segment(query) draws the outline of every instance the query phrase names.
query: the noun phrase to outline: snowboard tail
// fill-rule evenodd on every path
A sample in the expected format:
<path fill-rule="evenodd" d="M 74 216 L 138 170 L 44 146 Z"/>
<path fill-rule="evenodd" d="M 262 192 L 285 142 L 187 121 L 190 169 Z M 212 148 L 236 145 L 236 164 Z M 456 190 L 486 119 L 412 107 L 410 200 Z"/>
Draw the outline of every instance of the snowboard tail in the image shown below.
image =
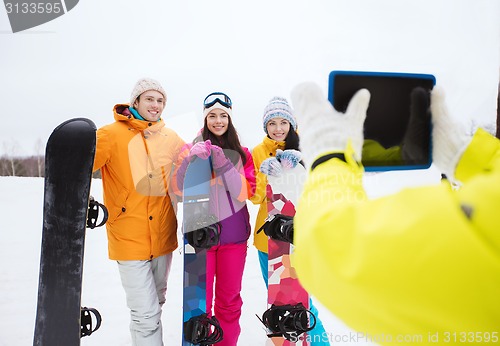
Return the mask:
<path fill-rule="evenodd" d="M 80 345 L 80 339 L 85 330 L 88 335 L 100 326 L 100 315 L 93 313 L 98 321 L 95 328 L 90 327 L 84 311 L 81 307 L 81 295 L 85 234 L 89 207 L 90 189 L 96 141 L 96 128 L 93 122 L 84 118 L 75 118 L 67 121 L 56 127 L 49 138 L 46 146 L 43 220 L 37 310 L 33 344 L 46 346 L 61 345 L 67 346 Z"/>

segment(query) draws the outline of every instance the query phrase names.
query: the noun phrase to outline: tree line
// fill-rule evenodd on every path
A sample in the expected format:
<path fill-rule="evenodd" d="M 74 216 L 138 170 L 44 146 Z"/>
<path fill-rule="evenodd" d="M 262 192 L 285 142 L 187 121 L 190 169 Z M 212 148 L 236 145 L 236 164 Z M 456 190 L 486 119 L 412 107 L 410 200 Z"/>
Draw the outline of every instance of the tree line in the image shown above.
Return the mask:
<path fill-rule="evenodd" d="M 17 157 L 4 155 L 0 159 L 0 176 L 9 176 L 32 177 L 44 177 L 44 156 Z"/>
<path fill-rule="evenodd" d="M 45 159 L 43 155 L 35 155 L 27 157 L 20 157 L 4 155 L 0 157 L 0 176 L 34 177 L 45 177 Z M 101 178 L 100 170 L 93 174 L 93 178 Z"/>

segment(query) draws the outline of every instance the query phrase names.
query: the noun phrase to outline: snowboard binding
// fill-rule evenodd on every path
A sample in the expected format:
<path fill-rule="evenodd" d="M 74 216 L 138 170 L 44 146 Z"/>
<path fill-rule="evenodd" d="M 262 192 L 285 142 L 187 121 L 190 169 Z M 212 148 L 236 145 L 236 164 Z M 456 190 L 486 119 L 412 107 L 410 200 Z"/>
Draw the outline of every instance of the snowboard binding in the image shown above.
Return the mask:
<path fill-rule="evenodd" d="M 102 204 L 97 201 L 91 196 L 90 195 L 89 204 L 87 218 L 87 228 L 93 229 L 97 227 L 100 227 L 105 224 L 108 218 L 108 211 L 106 207 Z M 103 213 L 103 217 L 100 223 L 98 225 L 97 222 L 99 215 L 99 208 Z"/>
<path fill-rule="evenodd" d="M 293 244 L 293 234 L 294 230 L 293 223 L 293 217 L 280 214 L 270 214 L 263 225 L 259 229 L 256 233 L 260 233 L 263 230 L 266 235 L 271 238 L 277 240 Z"/>
<path fill-rule="evenodd" d="M 210 319 L 207 314 L 203 314 L 198 316 L 194 316 L 184 323 L 183 331 L 185 340 L 195 345 L 207 346 L 215 344 L 223 339 L 223 331 L 218 321 L 214 315 Z"/>
<path fill-rule="evenodd" d="M 209 215 L 205 216 L 202 216 L 197 219 L 191 221 L 189 229 L 193 229 L 185 234 L 188 243 L 196 249 L 207 249 L 219 243 L 220 234 L 221 230 L 221 226 L 214 215 Z"/>
<path fill-rule="evenodd" d="M 279 306 L 274 304 L 267 310 L 263 314 L 261 319 L 257 314 L 257 316 L 267 329 L 269 338 L 276 337 L 283 337 L 292 342 L 296 342 L 299 335 L 300 335 L 313 329 L 316 324 L 316 317 L 310 310 L 306 309 L 302 303 L 295 305 L 283 305 Z"/>
<path fill-rule="evenodd" d="M 100 313 L 94 308 L 81 307 L 81 337 L 89 336 L 99 328 L 101 324 L 102 319 Z M 96 324 L 94 328 L 92 326 L 92 314 L 93 314 L 96 321 Z"/>

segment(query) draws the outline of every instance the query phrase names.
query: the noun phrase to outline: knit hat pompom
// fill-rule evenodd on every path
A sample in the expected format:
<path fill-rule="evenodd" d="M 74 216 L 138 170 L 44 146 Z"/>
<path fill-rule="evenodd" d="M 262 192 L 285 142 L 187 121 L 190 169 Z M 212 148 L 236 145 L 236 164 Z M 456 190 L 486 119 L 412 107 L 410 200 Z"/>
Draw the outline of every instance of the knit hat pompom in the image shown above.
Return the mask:
<path fill-rule="evenodd" d="M 161 85 L 157 80 L 150 78 L 140 78 L 136 83 L 131 94 L 130 99 L 130 107 L 132 107 L 137 98 L 143 93 L 150 90 L 154 90 L 159 92 L 163 95 L 164 99 L 164 105 L 166 102 L 167 97 L 165 91 Z"/>
<path fill-rule="evenodd" d="M 293 111 L 291 107 L 286 99 L 282 97 L 276 96 L 271 99 L 268 104 L 264 109 L 263 122 L 263 128 L 265 133 L 267 134 L 267 125 L 270 120 L 274 118 L 283 118 L 288 121 L 293 129 L 297 131 L 297 123 L 295 118 L 293 115 Z"/>

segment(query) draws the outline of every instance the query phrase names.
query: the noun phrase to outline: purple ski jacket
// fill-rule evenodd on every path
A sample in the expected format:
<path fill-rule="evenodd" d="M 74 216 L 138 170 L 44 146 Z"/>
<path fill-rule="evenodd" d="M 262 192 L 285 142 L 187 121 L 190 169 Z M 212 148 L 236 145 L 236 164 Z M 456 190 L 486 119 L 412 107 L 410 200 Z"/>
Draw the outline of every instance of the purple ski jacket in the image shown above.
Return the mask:
<path fill-rule="evenodd" d="M 221 226 L 220 245 L 246 242 L 249 238 L 251 231 L 250 218 L 246 202 L 255 192 L 256 181 L 255 172 L 252 156 L 248 148 L 243 147 L 246 157 L 246 162 L 244 166 L 240 157 L 236 165 L 231 164 L 229 169 L 222 171 L 215 169 L 210 184 L 210 210 L 218 219 Z M 183 148 L 177 162 L 172 185 L 175 189 L 174 193 L 181 197 L 184 179 L 188 164 L 190 160 L 189 152 L 193 144 L 187 143 Z M 226 149 L 224 150 L 227 159 L 228 154 Z"/>

